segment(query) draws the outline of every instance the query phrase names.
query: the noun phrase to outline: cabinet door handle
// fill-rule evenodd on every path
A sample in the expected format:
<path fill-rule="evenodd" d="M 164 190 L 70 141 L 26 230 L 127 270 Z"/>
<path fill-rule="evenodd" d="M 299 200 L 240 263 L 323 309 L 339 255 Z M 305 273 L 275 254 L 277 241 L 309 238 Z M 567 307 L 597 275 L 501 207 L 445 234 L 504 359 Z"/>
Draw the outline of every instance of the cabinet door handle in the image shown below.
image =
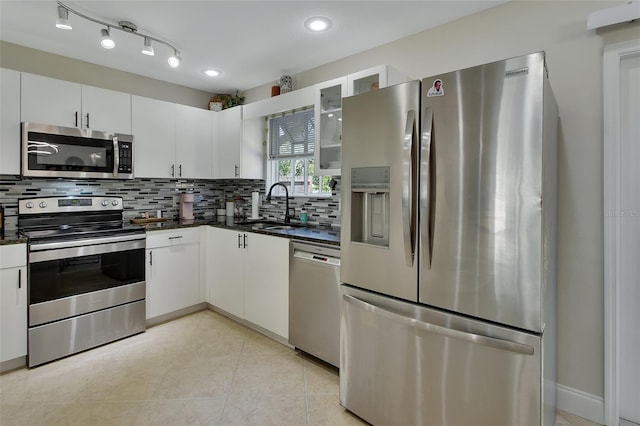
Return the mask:
<path fill-rule="evenodd" d="M 90 114 L 88 113 L 86 113 L 86 127 L 88 128 L 90 127 L 89 122 L 90 118 Z"/>
<path fill-rule="evenodd" d="M 238 236 L 238 248 L 242 248 L 242 234 L 239 233 Z"/>
<path fill-rule="evenodd" d="M 182 175 L 182 165 L 180 164 L 178 168 L 179 172 L 178 171 L 178 176 L 181 177 Z"/>
<path fill-rule="evenodd" d="M 176 236 L 168 237 L 168 239 L 179 239 L 184 237 L 181 234 L 180 236 Z"/>
<path fill-rule="evenodd" d="M 22 273 L 21 275 L 22 270 L 20 269 L 18 269 L 18 288 L 21 288 L 21 281 L 22 279 L 21 277 Z"/>
<path fill-rule="evenodd" d="M 243 234 L 243 242 L 244 248 L 247 248 L 247 235 L 245 234 Z"/>
<path fill-rule="evenodd" d="M 239 167 L 238 165 L 234 165 L 234 173 L 235 177 L 239 177 Z"/>
<path fill-rule="evenodd" d="M 171 165 L 171 176 L 174 177 L 175 175 L 175 165 Z"/>
<path fill-rule="evenodd" d="M 78 111 L 75 111 L 75 127 L 78 127 Z"/>
<path fill-rule="evenodd" d="M 149 253 L 149 264 L 151 267 L 153 263 L 152 252 L 151 250 Z"/>

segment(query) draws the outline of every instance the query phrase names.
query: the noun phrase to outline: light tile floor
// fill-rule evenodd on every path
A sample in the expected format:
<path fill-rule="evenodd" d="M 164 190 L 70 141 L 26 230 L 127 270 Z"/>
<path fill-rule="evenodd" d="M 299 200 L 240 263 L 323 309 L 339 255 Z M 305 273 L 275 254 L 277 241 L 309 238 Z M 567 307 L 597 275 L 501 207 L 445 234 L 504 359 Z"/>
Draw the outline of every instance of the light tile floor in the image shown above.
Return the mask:
<path fill-rule="evenodd" d="M 148 329 L 145 333 L 29 370 L 21 369 L 0 376 L 0 422 L 1 426 L 76 425 L 279 425 L 363 425 L 362 421 L 343 409 L 338 402 L 339 381 L 337 371 L 211 311 L 206 310 Z M 591 426 L 595 424 L 567 413 L 558 412 L 556 426 Z"/>

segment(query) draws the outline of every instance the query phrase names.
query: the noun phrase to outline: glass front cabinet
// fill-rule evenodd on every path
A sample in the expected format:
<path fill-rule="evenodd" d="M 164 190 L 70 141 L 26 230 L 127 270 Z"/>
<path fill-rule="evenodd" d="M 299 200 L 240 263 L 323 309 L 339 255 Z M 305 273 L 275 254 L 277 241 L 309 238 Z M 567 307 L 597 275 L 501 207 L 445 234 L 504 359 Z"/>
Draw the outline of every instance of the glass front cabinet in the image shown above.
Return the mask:
<path fill-rule="evenodd" d="M 341 176 L 342 118 L 342 98 L 359 94 L 407 81 L 407 77 L 386 64 L 375 67 L 332 80 L 317 84 L 315 96 L 315 123 L 316 128 L 315 143 L 315 163 L 317 167 L 315 175 Z"/>
<path fill-rule="evenodd" d="M 321 175 L 340 175 L 341 159 L 342 125 L 342 98 L 346 96 L 347 82 L 347 76 L 318 84 L 316 88 L 315 111 L 315 123 L 316 128 L 315 143 L 315 153 L 316 159 L 315 163 L 318 169 L 314 174 Z"/>

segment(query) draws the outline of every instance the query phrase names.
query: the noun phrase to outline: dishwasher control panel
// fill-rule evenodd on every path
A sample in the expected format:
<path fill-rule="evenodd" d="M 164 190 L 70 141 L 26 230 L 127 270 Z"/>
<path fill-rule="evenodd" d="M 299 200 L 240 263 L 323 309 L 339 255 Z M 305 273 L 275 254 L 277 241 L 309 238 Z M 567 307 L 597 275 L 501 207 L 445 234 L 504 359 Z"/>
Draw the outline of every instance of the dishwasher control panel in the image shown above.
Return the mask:
<path fill-rule="evenodd" d="M 300 250 L 296 250 L 294 253 L 294 258 L 302 259 L 324 263 L 335 266 L 340 266 L 340 259 L 338 258 L 317 254 L 304 251 Z"/>

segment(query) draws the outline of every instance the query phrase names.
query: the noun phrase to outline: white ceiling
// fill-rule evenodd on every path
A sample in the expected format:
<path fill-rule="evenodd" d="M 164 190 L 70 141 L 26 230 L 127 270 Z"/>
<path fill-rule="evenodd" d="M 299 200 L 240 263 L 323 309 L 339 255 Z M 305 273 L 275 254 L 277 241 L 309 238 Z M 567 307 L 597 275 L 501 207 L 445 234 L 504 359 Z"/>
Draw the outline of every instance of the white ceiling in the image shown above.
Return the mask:
<path fill-rule="evenodd" d="M 56 29 L 57 5 L 55 1 L 0 0 L 0 38 L 5 41 L 213 93 L 224 93 L 248 89 L 277 80 L 282 74 L 295 74 L 492 7 L 505 1 L 459 0 L 431 1 L 314 1 L 308 0 L 286 1 L 191 1 L 185 0 L 163 1 L 62 1 L 68 6 L 95 19 L 115 24 L 123 19 L 135 23 L 139 31 L 170 43 L 180 50 L 183 61 L 179 69 L 171 69 L 166 62 L 172 51 L 164 45 L 154 44 L 156 55 L 151 57 L 140 54 L 144 39 L 116 30 L 110 31 L 117 47 L 108 51 L 101 48 L 99 42 L 100 25 L 69 14 L 72 31 Z M 334 25 L 327 33 L 311 33 L 302 26 L 307 18 L 318 15 L 329 17 Z M 201 71 L 209 67 L 220 69 L 224 75 L 214 78 L 206 77 Z"/>

